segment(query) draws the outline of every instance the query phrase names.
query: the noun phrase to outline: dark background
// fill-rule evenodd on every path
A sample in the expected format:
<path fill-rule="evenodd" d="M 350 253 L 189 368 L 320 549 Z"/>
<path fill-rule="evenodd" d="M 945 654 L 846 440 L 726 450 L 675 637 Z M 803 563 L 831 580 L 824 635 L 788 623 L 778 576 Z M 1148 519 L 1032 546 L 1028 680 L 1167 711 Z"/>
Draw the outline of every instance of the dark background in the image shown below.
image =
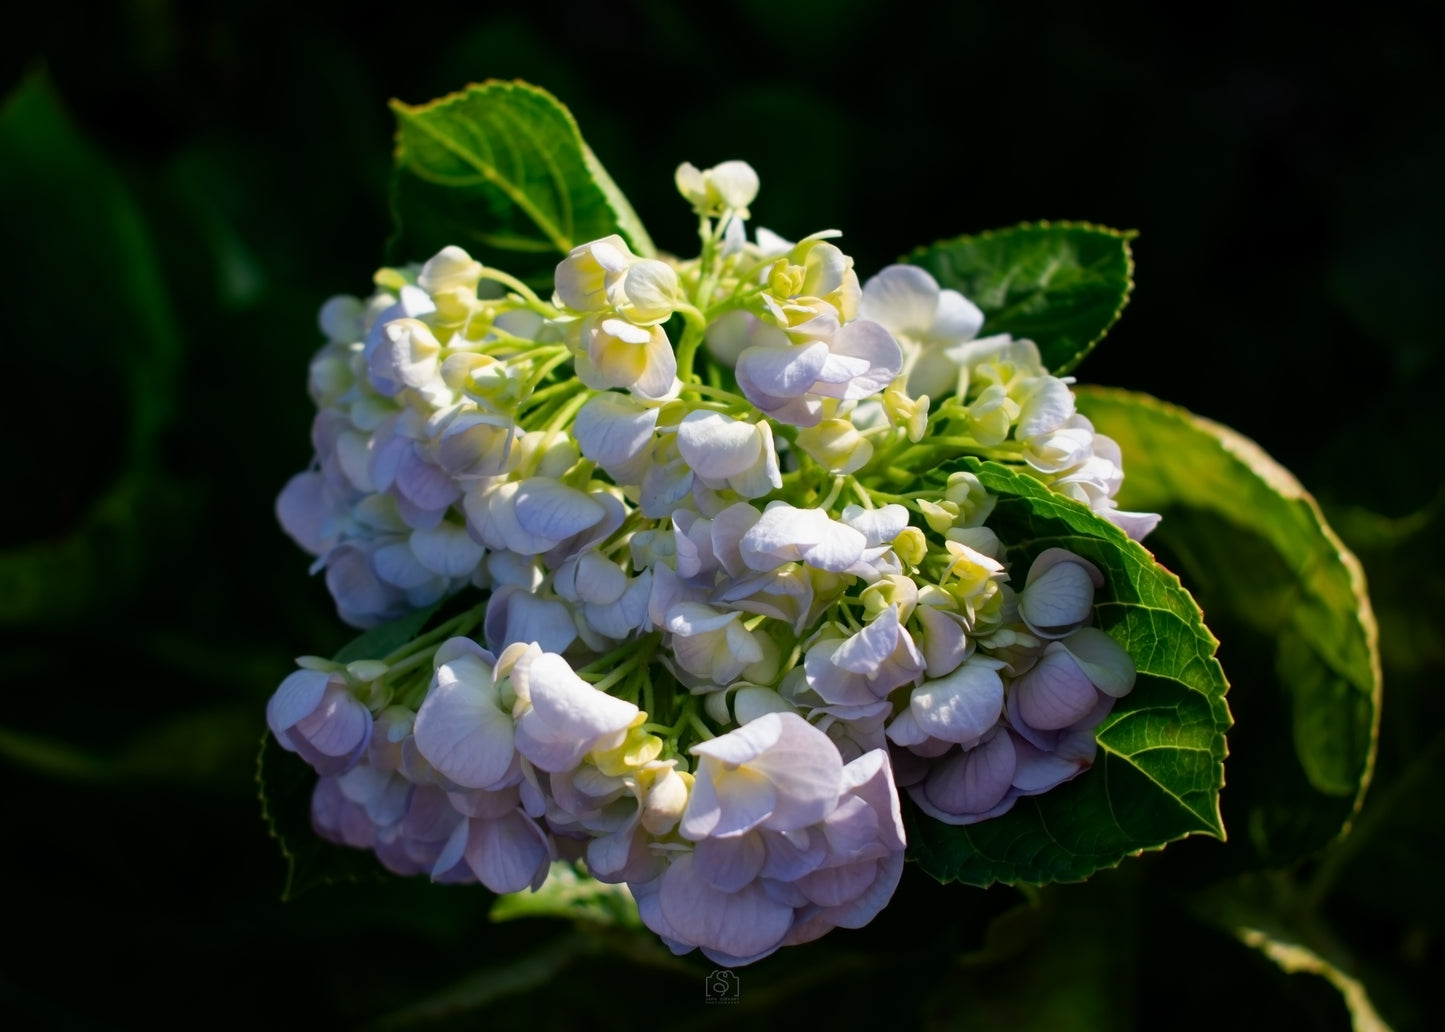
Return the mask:
<path fill-rule="evenodd" d="M 919 244 L 1028 220 L 1073 218 L 1136 231 L 1136 295 L 1116 329 L 1078 371 L 1079 379 L 1144 390 L 1242 430 L 1297 473 L 1364 557 L 1384 629 L 1387 706 L 1381 775 L 1411 770 L 1441 712 L 1420 693 L 1440 675 L 1441 352 L 1437 327 L 1445 222 L 1442 21 L 1423 4 L 1365 4 L 1328 16 L 1311 4 L 1213 4 L 1146 11 L 1085 4 L 736 3 L 688 7 L 655 1 L 396 6 L 135 0 L 107 5 L 28 4 L 6 13 L 3 95 L 42 79 L 74 134 L 37 158 L 0 154 L 0 215 L 10 296 L 2 326 L 8 473 L 0 525 L 0 817 L 11 906 L 0 1006 L 24 1027 L 135 1027 L 175 1013 L 212 1025 L 354 1026 L 424 997 L 551 934 L 546 926 L 489 926 L 486 894 L 410 883 L 324 889 L 281 905 L 284 865 L 261 822 L 252 778 L 265 701 L 298 653 L 330 653 L 350 635 L 271 514 L 276 491 L 310 459 L 305 365 L 319 341 L 314 312 L 332 293 L 366 293 L 389 232 L 390 97 L 417 104 L 485 78 L 523 78 L 557 94 L 662 248 L 692 254 L 692 218 L 671 185 L 674 165 L 746 158 L 762 175 L 753 221 L 791 238 L 837 227 L 863 278 Z M 1383 858 L 1334 914 L 1345 935 L 1399 975 L 1387 993 L 1402 1028 L 1423 1017 L 1414 989 L 1440 967 L 1440 894 L 1403 899 Z M 850 942 L 870 948 L 942 927 L 954 948 L 971 947 L 999 897 L 920 885 L 911 871 L 896 908 Z M 563 974 L 533 1023 L 637 1022 L 644 1013 L 588 987 L 639 978 L 632 967 L 593 958 L 588 979 Z M 1386 822 L 1420 866 L 1440 843 L 1423 820 L 1431 778 L 1414 772 L 1397 794 L 1412 801 Z M 692 1007 L 698 965 L 646 974 L 658 1006 Z M 1177 1007 L 1167 961 L 1153 959 L 1141 1006 Z M 1193 966 L 1233 947 L 1203 934 Z M 800 986 L 822 978 L 800 960 Z M 829 997 L 842 1014 L 856 993 Z"/>

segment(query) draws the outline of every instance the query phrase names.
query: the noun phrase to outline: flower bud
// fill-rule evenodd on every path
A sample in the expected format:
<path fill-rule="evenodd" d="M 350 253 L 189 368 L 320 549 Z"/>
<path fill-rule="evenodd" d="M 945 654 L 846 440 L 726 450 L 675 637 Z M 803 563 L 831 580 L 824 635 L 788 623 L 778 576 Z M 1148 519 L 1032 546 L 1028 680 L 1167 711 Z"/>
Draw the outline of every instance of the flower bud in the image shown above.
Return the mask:
<path fill-rule="evenodd" d="M 850 474 L 863 467 L 872 458 L 873 446 L 859 431 L 849 419 L 825 419 L 815 426 L 799 431 L 796 440 L 796 444 L 833 474 Z"/>
<path fill-rule="evenodd" d="M 703 216 L 716 216 L 731 213 L 742 219 L 750 218 L 748 206 L 755 198 L 760 186 L 759 177 L 749 164 L 739 160 L 730 160 L 704 171 L 689 163 L 680 164 L 675 175 L 675 183 L 680 194 L 691 203 L 695 212 Z"/>
<path fill-rule="evenodd" d="M 679 284 L 675 270 L 664 262 L 653 260 L 638 260 L 631 265 L 619 282 L 619 288 L 611 293 L 611 298 L 619 314 L 628 321 L 638 325 L 645 325 L 661 322 L 670 317 L 677 307 L 680 296 Z"/>

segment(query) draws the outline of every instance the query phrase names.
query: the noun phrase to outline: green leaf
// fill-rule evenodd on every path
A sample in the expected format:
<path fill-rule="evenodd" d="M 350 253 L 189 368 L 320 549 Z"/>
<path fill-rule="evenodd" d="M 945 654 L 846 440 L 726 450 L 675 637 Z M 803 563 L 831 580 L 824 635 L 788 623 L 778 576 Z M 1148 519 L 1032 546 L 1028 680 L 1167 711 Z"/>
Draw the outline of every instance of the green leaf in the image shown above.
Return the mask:
<path fill-rule="evenodd" d="M 1232 739 L 1231 781 L 1224 808 L 1230 825 L 1247 832 L 1257 862 L 1286 863 L 1319 848 L 1341 833 L 1359 806 L 1372 772 L 1378 729 L 1381 681 L 1376 626 L 1359 563 L 1329 527 L 1314 499 L 1255 443 L 1227 428 L 1150 397 L 1118 390 L 1080 390 L 1079 406 L 1101 432 L 1115 439 L 1124 451 L 1126 476 L 1119 498 L 1122 508 L 1161 512 L 1165 516 L 1149 543 L 1173 556 L 1226 644 L 1220 652 L 1236 686 L 1233 703 L 1240 726 Z"/>
<path fill-rule="evenodd" d="M 481 260 L 525 278 L 550 278 L 553 265 L 576 245 L 618 232 L 638 255 L 651 257 L 654 247 L 635 212 L 585 142 L 568 110 L 545 90 L 520 82 L 490 81 L 420 106 L 391 102 L 398 126 L 392 204 L 397 226 L 388 250 L 397 262 L 424 260 L 449 243 L 459 245 Z"/>
<path fill-rule="evenodd" d="M 321 838 L 312 830 L 309 816 L 312 795 L 317 783 L 316 773 L 304 760 L 278 746 L 267 731 L 262 737 L 257 762 L 256 780 L 263 819 L 286 861 L 287 871 L 281 894 L 282 901 L 290 901 L 319 886 L 381 880 L 390 876 L 371 852 L 338 845 Z"/>
<path fill-rule="evenodd" d="M 579 871 L 574 865 L 565 861 L 554 861 L 546 881 L 539 890 L 506 894 L 498 897 L 492 906 L 490 917 L 494 923 L 530 917 L 553 917 L 587 921 L 594 924 L 642 928 L 635 901 L 625 885 L 603 883 Z"/>
<path fill-rule="evenodd" d="M 958 469 L 971 470 L 999 500 L 988 524 L 1008 545 L 1013 568 L 1025 571 L 1036 555 L 1050 547 L 1063 547 L 1096 563 L 1107 579 L 1096 604 L 1096 624 L 1128 650 L 1138 669 L 1136 685 L 1098 728 L 1099 753 L 1093 769 L 1041 796 L 1020 799 L 1007 814 L 969 826 L 948 826 L 908 808 L 910 852 L 936 878 L 984 886 L 997 882 L 1038 884 L 1080 880 L 1134 852 L 1157 848 L 1190 834 L 1226 835 L 1218 808 L 1230 715 L 1224 699 L 1227 683 L 1214 654 L 1217 642 L 1204 625 L 1198 607 L 1173 574 L 1158 565 L 1148 551 L 1082 505 L 1054 493 L 1033 477 L 996 463 L 966 458 L 931 475 L 941 480 Z"/>
<path fill-rule="evenodd" d="M 1133 1007 L 1129 984 L 1139 966 L 1140 932 L 1137 920 L 1138 894 L 1133 878 L 1120 878 L 1117 871 L 1113 877 L 1100 877 L 1086 886 L 1058 886 L 1039 891 L 1037 900 L 1005 913 L 989 927 L 986 949 L 955 958 L 955 967 L 936 981 L 925 1011 L 926 1029 L 968 1029 L 972 1032 L 1058 1032 L 1062 1030 L 1111 1030 L 1130 1027 Z M 1100 948 L 1100 928 L 1108 928 L 1107 948 Z"/>
<path fill-rule="evenodd" d="M 1312 913 L 1288 876 L 1269 871 L 1265 877 L 1251 874 L 1226 882 L 1198 895 L 1193 901 L 1192 911 L 1203 921 L 1231 935 L 1247 947 L 1258 952 L 1287 975 L 1311 975 L 1324 979 L 1339 993 L 1354 1032 L 1389 1032 L 1390 1028 L 1370 998 L 1366 985 L 1349 970 L 1348 947 Z"/>
<path fill-rule="evenodd" d="M 925 267 L 944 288 L 956 289 L 985 313 L 984 334 L 1005 333 L 1032 340 L 1039 346 L 1045 366 L 1059 376 L 1069 372 L 1087 355 L 1119 317 L 1132 289 L 1133 260 L 1128 242 L 1137 234 L 1076 222 L 1040 222 L 943 241 L 916 249 L 902 260 Z"/>
<path fill-rule="evenodd" d="M 6 468 L 10 483 L 48 485 L 0 512 L 0 623 L 63 623 L 99 611 L 146 575 L 155 539 L 146 534 L 162 523 L 175 499 L 154 468 L 158 436 L 172 414 L 180 355 L 180 336 L 148 224 L 113 164 L 81 135 L 44 74 L 29 75 L 0 111 L 0 194 L 25 201 L 0 207 L 0 239 L 13 257 L 6 281 L 14 297 L 56 300 L 15 306 L 7 323 L 7 375 L 11 383 L 37 385 L 54 380 L 56 347 L 62 346 L 68 368 L 81 369 L 96 389 L 86 391 L 82 418 L 56 418 L 53 391 L 15 391 L 6 408 L 14 426 L 46 426 L 45 448 L 13 449 Z M 53 465 L 55 455 L 84 456 L 84 477 L 56 480 Z"/>
<path fill-rule="evenodd" d="M 334 661 L 344 663 L 384 658 L 392 652 L 416 638 L 422 629 L 441 607 L 439 602 L 422 609 L 413 611 L 396 619 L 369 629 L 346 644 L 333 657 Z"/>

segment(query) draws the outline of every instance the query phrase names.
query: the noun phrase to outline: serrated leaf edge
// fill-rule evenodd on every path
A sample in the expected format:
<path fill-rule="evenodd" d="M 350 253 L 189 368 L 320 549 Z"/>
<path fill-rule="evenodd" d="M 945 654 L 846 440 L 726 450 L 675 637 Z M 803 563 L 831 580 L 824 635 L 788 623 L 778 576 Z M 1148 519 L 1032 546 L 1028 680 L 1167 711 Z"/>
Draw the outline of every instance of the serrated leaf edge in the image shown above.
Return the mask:
<path fill-rule="evenodd" d="M 1075 354 L 1051 371 L 1056 375 L 1065 375 L 1073 370 L 1114 327 L 1131 298 L 1135 283 L 1135 265 L 1130 242 L 1140 234 L 1137 230 L 1121 230 L 1081 220 L 1037 220 L 944 239 L 916 247 L 900 258 L 900 263 L 915 264 L 916 259 L 933 249 L 965 241 L 987 240 L 1018 232 L 1055 229 L 1089 231 L 1116 238 L 1122 242 L 1125 261 L 1126 286 L 1120 301 L 1099 333 L 1078 349 Z"/>
<path fill-rule="evenodd" d="M 395 151 L 396 164 L 425 179 L 429 177 L 406 161 L 400 121 L 404 118 L 453 154 L 477 168 L 480 175 L 498 188 L 537 225 L 556 250 L 565 255 L 579 242 L 571 239 L 571 231 L 552 224 L 511 182 L 500 175 L 495 168 L 463 148 L 456 147 L 415 116 L 463 102 L 482 91 L 523 92 L 547 101 L 561 114 L 581 155 L 583 164 L 617 224 L 618 230 L 627 237 L 635 253 L 642 257 L 655 256 L 655 247 L 631 205 L 584 139 L 570 109 L 549 91 L 521 80 L 487 79 L 422 104 L 412 105 L 394 98 L 389 105 L 398 118 Z M 564 188 L 555 190 L 570 212 L 570 191 Z M 549 168 L 554 187 L 566 182 L 555 168 Z M 519 126 L 519 131 L 527 132 L 526 126 Z"/>
<path fill-rule="evenodd" d="M 1256 475 L 1286 500 L 1303 504 L 1345 570 L 1351 591 L 1358 605 L 1357 613 L 1365 636 L 1371 671 L 1371 741 L 1376 744 L 1367 755 L 1350 815 L 1333 841 L 1338 841 L 1348 835 L 1363 806 L 1376 767 L 1383 696 L 1383 674 L 1379 643 L 1379 626 L 1370 600 L 1364 566 L 1329 524 L 1319 503 L 1294 475 L 1254 440 L 1232 428 L 1146 393 L 1120 388 L 1089 385 L 1074 388 L 1086 399 L 1090 396 L 1127 402 L 1197 426 L 1213 436 L 1222 450 Z"/>

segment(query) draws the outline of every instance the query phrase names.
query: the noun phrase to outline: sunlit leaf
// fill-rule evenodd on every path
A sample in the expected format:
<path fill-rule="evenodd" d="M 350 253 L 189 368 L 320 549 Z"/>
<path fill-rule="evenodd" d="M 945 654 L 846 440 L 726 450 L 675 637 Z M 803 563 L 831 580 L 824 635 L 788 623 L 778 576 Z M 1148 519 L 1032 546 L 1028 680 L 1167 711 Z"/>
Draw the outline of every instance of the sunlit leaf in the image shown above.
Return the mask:
<path fill-rule="evenodd" d="M 555 861 L 543 886 L 536 891 L 511 893 L 497 897 L 490 912 L 491 920 L 500 922 L 529 917 L 549 917 L 582 920 L 605 925 L 618 924 L 642 928 L 634 899 L 625 885 L 603 883 L 580 872 L 571 864 L 564 861 Z"/>
<path fill-rule="evenodd" d="M 397 225 L 389 251 L 396 262 L 425 260 L 446 244 L 457 244 L 485 262 L 492 260 L 523 277 L 551 269 L 573 246 L 619 232 L 639 255 L 651 257 L 654 248 L 635 212 L 585 142 L 568 110 L 545 90 L 523 83 L 490 81 L 423 105 L 391 103 L 398 125 L 393 207 Z"/>
<path fill-rule="evenodd" d="M 910 853 L 935 877 L 974 884 L 1073 881 L 1118 863 L 1124 856 L 1198 833 L 1224 838 L 1219 802 L 1230 715 L 1224 699 L 1227 684 L 1214 654 L 1217 643 L 1203 623 L 1199 609 L 1174 575 L 1157 564 L 1149 552 L 1085 507 L 1050 491 L 1035 478 L 999 464 L 967 458 L 933 475 L 942 478 L 955 469 L 973 470 L 988 489 L 1001 496 L 989 524 L 1009 546 L 1009 558 L 1015 569 L 1027 569 L 1034 556 L 1050 547 L 1063 547 L 1090 560 L 1102 570 L 1107 582 L 1096 602 L 1096 624 L 1127 649 L 1139 670 L 1136 685 L 1098 728 L 1099 753 L 1093 769 L 1041 796 L 1020 799 L 1008 813 L 970 826 L 948 826 L 910 810 Z"/>
<path fill-rule="evenodd" d="M 1017 338 L 1029 338 L 1038 345 L 1046 367 L 1059 376 L 1073 369 L 1113 325 L 1127 302 L 1132 287 L 1133 262 L 1128 241 L 1136 234 L 1083 223 L 1039 222 L 943 241 L 912 251 L 903 260 L 926 268 L 943 287 L 958 290 L 986 314 L 982 334 L 1008 333 Z"/>
<path fill-rule="evenodd" d="M 1171 553 L 1225 643 L 1221 657 L 1236 686 L 1231 701 L 1240 725 L 1232 740 L 1230 789 L 1225 798 L 1225 816 L 1265 863 L 1283 863 L 1318 848 L 1340 833 L 1359 805 L 1372 771 L 1379 716 L 1380 671 L 1375 623 L 1360 566 L 1325 521 L 1317 504 L 1295 479 L 1254 443 L 1233 431 L 1147 396 L 1114 390 L 1080 391 L 1080 408 L 1124 450 L 1126 477 L 1119 497 L 1122 507 L 1162 512 L 1165 516 L 1149 543 Z"/>
<path fill-rule="evenodd" d="M 1348 969 L 1348 964 L 1339 958 L 1345 949 L 1324 929 L 1317 917 L 1300 906 L 1304 899 L 1287 876 L 1272 874 L 1266 876 L 1246 875 L 1200 894 L 1193 903 L 1194 912 L 1203 920 L 1235 937 L 1244 945 L 1261 954 L 1287 975 L 1311 975 L 1321 978 L 1339 992 L 1354 1032 L 1389 1032 L 1390 1027 L 1377 1010 L 1364 983 Z"/>

